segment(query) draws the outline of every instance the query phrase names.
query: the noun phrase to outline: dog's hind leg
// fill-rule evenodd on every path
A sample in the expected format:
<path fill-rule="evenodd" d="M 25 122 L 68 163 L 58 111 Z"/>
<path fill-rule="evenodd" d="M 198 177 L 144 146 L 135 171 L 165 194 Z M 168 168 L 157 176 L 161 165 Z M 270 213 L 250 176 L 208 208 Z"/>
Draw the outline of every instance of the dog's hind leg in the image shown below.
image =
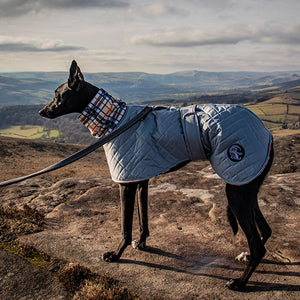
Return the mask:
<path fill-rule="evenodd" d="M 149 235 L 148 222 L 148 180 L 146 180 L 138 183 L 137 190 L 137 203 L 138 209 L 139 227 L 140 235 L 139 239 L 133 241 L 132 244 L 133 248 L 138 248 L 136 249 L 144 250 L 146 247 L 146 239 Z"/>
<path fill-rule="evenodd" d="M 263 215 L 258 205 L 257 200 L 254 208 L 255 210 L 255 220 L 261 234 L 261 238 L 264 245 L 270 237 L 272 233 L 272 231 L 269 225 Z"/>
<path fill-rule="evenodd" d="M 135 197 L 138 183 L 128 183 L 124 184 L 119 184 L 120 189 L 121 211 L 121 226 L 122 238 L 116 251 L 104 253 L 101 257 L 101 259 L 107 262 L 113 262 L 119 260 L 126 247 L 131 244 L 132 236 L 132 227 L 134 207 Z"/>
<path fill-rule="evenodd" d="M 259 189 L 262 184 L 272 165 L 274 157 L 274 152 L 273 145 L 272 145 L 270 153 L 270 157 L 268 163 L 260 176 L 259 176 L 249 184 L 253 185 L 252 186 L 251 190 L 255 193 L 255 200 L 256 200 L 254 204 L 255 214 L 255 220 L 261 234 L 263 243 L 264 245 L 271 235 L 272 231 L 269 225 L 263 215 L 259 207 L 258 202 L 257 195 L 259 191 Z"/>
<path fill-rule="evenodd" d="M 254 207 L 255 221 L 261 235 L 261 239 L 263 243 L 264 245 L 270 237 L 272 232 L 272 231 L 269 225 L 263 215 L 258 205 L 257 198 L 255 195 L 256 201 L 255 199 Z M 250 260 L 250 253 L 248 252 L 242 252 L 242 253 L 238 255 L 235 259 L 240 262 L 244 263 L 248 263 Z"/>
<path fill-rule="evenodd" d="M 263 243 L 261 239 L 258 231 L 256 227 L 255 212 L 255 202 L 256 200 L 251 192 L 251 185 L 235 186 L 228 184 L 226 186 L 226 191 L 229 204 L 233 212 L 246 236 L 248 243 L 250 251 L 250 260 L 244 272 L 240 278 L 228 281 L 227 285 L 230 289 L 237 290 L 243 289 L 246 285 L 249 279 L 256 268 L 260 262 L 266 251 Z"/>
<path fill-rule="evenodd" d="M 272 231 L 269 225 L 263 215 L 259 207 L 258 202 L 258 193 L 261 186 L 272 165 L 274 157 L 274 150 L 272 145 L 268 162 L 265 168 L 261 174 L 250 183 L 246 185 L 247 191 L 247 195 L 253 199 L 255 220 L 257 226 L 261 235 L 261 239 L 264 245 L 271 235 Z M 236 257 L 236 260 L 240 262 L 246 263 L 250 261 L 250 253 L 246 252 L 242 252 L 241 254 Z M 231 225 L 235 222 L 233 221 L 229 218 Z M 229 207 L 229 211 L 231 210 Z"/>

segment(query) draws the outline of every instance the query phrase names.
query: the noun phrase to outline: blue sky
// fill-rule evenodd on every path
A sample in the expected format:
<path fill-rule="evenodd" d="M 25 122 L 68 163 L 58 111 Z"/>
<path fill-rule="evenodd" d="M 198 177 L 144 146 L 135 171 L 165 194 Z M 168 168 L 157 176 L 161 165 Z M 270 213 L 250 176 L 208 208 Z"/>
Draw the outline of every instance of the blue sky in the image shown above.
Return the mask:
<path fill-rule="evenodd" d="M 181 1 L 175 0 L 150 1 L 142 0 L 68 0 L 64 1 L 54 0 L 0 0 L 0 72 L 23 71 L 66 71 L 72 59 L 76 59 L 84 71 L 91 72 L 140 71 L 154 73 L 168 73 L 186 70 L 221 71 L 300 71 L 300 0 L 185 0 Z"/>

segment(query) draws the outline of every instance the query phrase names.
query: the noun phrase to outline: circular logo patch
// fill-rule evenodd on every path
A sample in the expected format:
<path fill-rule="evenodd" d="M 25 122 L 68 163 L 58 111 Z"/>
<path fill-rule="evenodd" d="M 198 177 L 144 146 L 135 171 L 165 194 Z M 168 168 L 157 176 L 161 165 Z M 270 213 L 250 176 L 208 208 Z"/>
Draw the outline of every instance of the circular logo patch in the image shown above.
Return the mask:
<path fill-rule="evenodd" d="M 242 146 L 238 144 L 234 144 L 228 148 L 228 155 L 229 159 L 235 162 L 241 161 L 243 158 L 245 154 L 245 152 Z"/>

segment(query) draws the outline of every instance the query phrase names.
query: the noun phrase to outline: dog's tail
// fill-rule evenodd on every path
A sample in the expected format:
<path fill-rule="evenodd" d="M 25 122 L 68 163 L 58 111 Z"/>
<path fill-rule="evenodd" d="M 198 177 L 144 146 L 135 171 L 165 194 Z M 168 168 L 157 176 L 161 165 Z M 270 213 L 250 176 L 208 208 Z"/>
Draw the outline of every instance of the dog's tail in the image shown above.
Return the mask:
<path fill-rule="evenodd" d="M 234 235 L 238 232 L 238 225 L 237 220 L 231 209 L 229 205 L 227 207 L 227 215 L 228 219 L 233 231 Z"/>

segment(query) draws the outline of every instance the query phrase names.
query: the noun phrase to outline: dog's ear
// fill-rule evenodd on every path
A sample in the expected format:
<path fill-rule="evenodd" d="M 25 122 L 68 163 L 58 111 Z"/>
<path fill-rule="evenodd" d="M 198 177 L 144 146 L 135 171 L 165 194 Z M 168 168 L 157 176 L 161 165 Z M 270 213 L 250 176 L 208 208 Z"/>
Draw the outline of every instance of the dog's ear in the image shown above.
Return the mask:
<path fill-rule="evenodd" d="M 84 81 L 84 78 L 82 73 L 75 60 L 73 60 L 70 68 L 70 72 L 68 81 L 68 85 L 72 90 L 79 91 L 81 87 L 81 82 Z"/>

